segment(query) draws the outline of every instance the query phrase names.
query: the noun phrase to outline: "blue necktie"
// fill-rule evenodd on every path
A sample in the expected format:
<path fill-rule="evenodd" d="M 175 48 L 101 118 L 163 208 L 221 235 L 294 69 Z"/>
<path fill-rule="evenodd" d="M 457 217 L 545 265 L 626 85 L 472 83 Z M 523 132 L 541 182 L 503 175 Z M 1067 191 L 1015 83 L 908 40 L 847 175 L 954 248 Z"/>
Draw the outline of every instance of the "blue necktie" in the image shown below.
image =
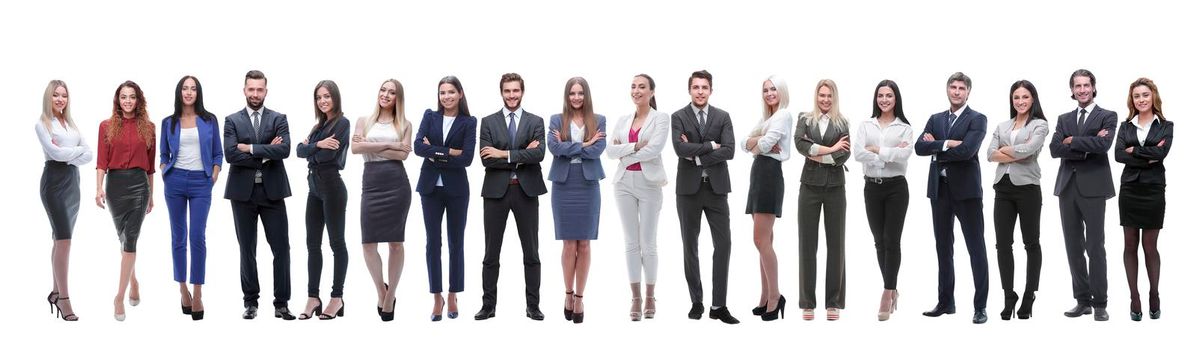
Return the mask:
<path fill-rule="evenodd" d="M 516 142 L 515 140 L 517 127 L 516 124 L 515 115 L 513 112 L 508 114 L 510 120 L 508 126 L 508 130 L 510 145 L 510 149 L 516 149 Z"/>
<path fill-rule="evenodd" d="M 954 124 L 958 117 L 956 114 L 952 113 L 950 113 L 950 115 L 948 117 L 948 129 L 950 130 Z"/>

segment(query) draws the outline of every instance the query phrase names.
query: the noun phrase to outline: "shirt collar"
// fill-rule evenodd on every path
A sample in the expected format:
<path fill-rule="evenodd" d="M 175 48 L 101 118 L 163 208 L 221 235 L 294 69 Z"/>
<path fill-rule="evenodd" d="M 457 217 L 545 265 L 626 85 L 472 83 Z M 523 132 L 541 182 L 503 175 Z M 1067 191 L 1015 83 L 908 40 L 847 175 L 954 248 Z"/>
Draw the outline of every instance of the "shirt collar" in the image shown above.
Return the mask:
<path fill-rule="evenodd" d="M 264 116 L 264 106 L 256 110 L 248 106 L 246 106 L 245 110 L 247 114 L 248 117 L 249 115 L 252 119 L 252 116 L 254 112 L 258 112 L 260 117 Z"/>
<path fill-rule="evenodd" d="M 502 108 L 504 120 L 505 119 L 511 114 L 514 113 L 517 121 L 522 118 L 523 111 L 522 107 L 520 107 L 515 110 L 514 111 L 509 109 L 506 106 Z"/>
<path fill-rule="evenodd" d="M 960 117 L 964 110 L 966 110 L 968 107 L 967 103 L 960 108 L 960 109 L 952 111 L 949 112 L 953 114 L 954 114 L 958 117 Z"/>
<path fill-rule="evenodd" d="M 1078 107 L 1075 113 L 1079 114 L 1082 109 L 1086 111 L 1086 115 L 1092 115 L 1094 108 L 1095 110 L 1096 104 L 1094 103 L 1090 103 L 1089 105 L 1083 108 Z"/>
<path fill-rule="evenodd" d="M 1145 127 L 1142 126 L 1138 123 L 1137 116 L 1133 118 L 1131 122 L 1133 126 L 1140 130 L 1149 130 L 1155 123 L 1159 122 L 1159 116 L 1157 115 L 1153 115 L 1153 119 L 1151 123 L 1150 123 Z"/>
<path fill-rule="evenodd" d="M 708 104 L 701 108 L 699 108 L 691 103 L 690 106 L 692 110 L 696 117 L 698 116 L 700 111 L 704 112 L 705 115 L 709 117 L 710 116 L 709 109 L 710 108 L 709 104 Z"/>

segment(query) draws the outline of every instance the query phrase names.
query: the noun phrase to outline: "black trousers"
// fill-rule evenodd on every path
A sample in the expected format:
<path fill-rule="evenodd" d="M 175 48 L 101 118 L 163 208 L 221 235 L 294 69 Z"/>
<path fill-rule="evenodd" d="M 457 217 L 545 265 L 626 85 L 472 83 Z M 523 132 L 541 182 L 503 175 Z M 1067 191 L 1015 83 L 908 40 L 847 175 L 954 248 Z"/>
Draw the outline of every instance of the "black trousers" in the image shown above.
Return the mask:
<path fill-rule="evenodd" d="M 1014 291 L 1014 262 L 1013 249 L 1015 224 L 1016 219 L 1021 226 L 1022 239 L 1027 256 L 1026 286 L 1024 290 L 1027 293 L 1038 291 L 1042 262 L 1042 251 L 1040 245 L 1040 218 L 1042 206 L 1042 193 L 1039 185 L 1031 184 L 1019 186 L 1013 184 L 1007 174 L 994 186 L 995 194 L 993 219 L 995 228 L 997 244 L 996 248 L 1002 288 L 1006 291 Z"/>
<path fill-rule="evenodd" d="M 676 208 L 678 212 L 684 253 L 684 270 L 692 303 L 703 304 L 703 291 L 698 252 L 698 244 L 702 217 L 705 212 L 710 230 L 714 247 L 712 267 L 713 271 L 713 295 L 712 306 L 726 306 L 726 301 L 731 243 L 730 214 L 727 194 L 716 194 L 708 182 L 702 182 L 697 193 L 690 195 L 678 195 Z"/>
<path fill-rule="evenodd" d="M 257 226 L 260 217 L 265 231 L 265 235 L 273 256 L 273 288 L 274 296 L 273 305 L 277 307 L 286 306 L 291 294 L 288 225 L 285 202 L 283 199 L 275 200 L 268 199 L 262 183 L 254 184 L 249 201 L 231 200 L 235 229 L 240 250 L 241 285 L 243 292 L 243 303 L 245 307 L 257 306 L 260 292 L 256 259 L 257 243 Z"/>
<path fill-rule="evenodd" d="M 984 238 L 984 229 L 983 206 L 981 198 L 957 200 L 952 198 L 950 187 L 942 176 L 937 198 L 931 200 L 934 231 L 939 269 L 938 305 L 955 305 L 954 292 L 955 281 L 954 260 L 954 220 L 959 220 L 969 255 L 975 290 L 973 302 L 975 311 L 986 309 L 988 294 L 988 264 Z"/>
<path fill-rule="evenodd" d="M 322 245 L 323 231 L 327 228 L 330 246 L 333 253 L 333 282 L 330 297 L 335 298 L 342 297 L 348 264 L 348 253 L 345 241 L 347 190 L 338 170 L 334 169 L 311 170 L 308 177 L 309 191 L 305 216 L 306 230 L 306 243 L 308 254 L 308 297 L 319 297 L 319 287 L 323 266 Z"/>
<path fill-rule="evenodd" d="M 1106 307 L 1108 299 L 1107 291 L 1108 287 L 1106 253 L 1104 245 L 1105 238 L 1104 225 L 1106 198 L 1100 197 L 1083 197 L 1076 187 L 1075 177 L 1080 175 L 1074 173 L 1074 178 L 1067 183 L 1059 196 L 1059 204 L 1066 251 L 1071 274 L 1074 297 L 1079 304 L 1102 308 Z"/>
<path fill-rule="evenodd" d="M 874 181 L 866 181 L 864 189 L 865 209 L 867 218 L 874 240 L 878 263 L 883 277 L 884 289 L 896 290 L 898 275 L 901 263 L 901 238 L 909 202 L 909 194 L 908 185 L 904 176 L 899 176 L 890 178 L 881 179 L 881 184 Z"/>
<path fill-rule="evenodd" d="M 541 264 L 538 253 L 539 211 L 538 197 L 526 195 L 518 184 L 510 184 L 503 198 L 484 198 L 483 204 L 485 247 L 482 275 L 483 305 L 494 308 L 497 300 L 497 286 L 500 270 L 500 255 L 509 212 L 514 215 L 523 255 L 526 302 L 528 307 L 539 307 L 539 293 L 541 278 Z"/>

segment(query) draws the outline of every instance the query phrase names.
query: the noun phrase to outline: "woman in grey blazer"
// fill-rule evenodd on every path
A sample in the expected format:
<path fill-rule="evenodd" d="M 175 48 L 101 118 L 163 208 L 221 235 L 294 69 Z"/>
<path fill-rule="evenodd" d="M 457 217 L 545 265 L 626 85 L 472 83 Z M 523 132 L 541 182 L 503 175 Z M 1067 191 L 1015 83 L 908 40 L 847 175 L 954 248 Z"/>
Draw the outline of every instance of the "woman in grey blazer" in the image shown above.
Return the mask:
<path fill-rule="evenodd" d="M 845 165 L 851 154 L 851 146 L 849 142 L 849 122 L 839 111 L 837 86 L 831 79 L 824 79 L 817 82 L 814 99 L 815 109 L 799 117 L 794 135 L 795 148 L 798 153 L 806 157 L 801 178 L 798 206 L 800 284 L 799 306 L 803 309 L 803 320 L 810 320 L 814 318 L 818 241 L 818 227 L 821 210 L 825 220 L 824 224 L 827 241 L 826 293 L 825 298 L 827 321 L 839 320 L 839 309 L 844 308 L 845 285 L 845 228 L 846 224 Z"/>
<path fill-rule="evenodd" d="M 1027 274 L 1023 302 L 1017 313 L 1018 318 L 1027 319 L 1031 317 L 1042 264 L 1042 254 L 1039 242 L 1042 195 L 1039 184 L 1041 176 L 1037 158 L 1048 134 L 1048 124 L 1040 105 L 1036 88 L 1029 81 L 1021 80 L 1012 84 L 1009 98 L 1010 106 L 1010 119 L 999 124 L 993 133 L 987 154 L 989 161 L 998 163 L 993 187 L 995 191 L 993 219 L 996 233 L 998 261 L 1002 285 L 1005 296 L 1005 303 L 1000 315 L 1003 320 L 1010 320 L 1019 297 L 1013 289 L 1014 259 L 1012 249 L 1015 220 L 1020 222 L 1024 246 L 1027 253 Z"/>

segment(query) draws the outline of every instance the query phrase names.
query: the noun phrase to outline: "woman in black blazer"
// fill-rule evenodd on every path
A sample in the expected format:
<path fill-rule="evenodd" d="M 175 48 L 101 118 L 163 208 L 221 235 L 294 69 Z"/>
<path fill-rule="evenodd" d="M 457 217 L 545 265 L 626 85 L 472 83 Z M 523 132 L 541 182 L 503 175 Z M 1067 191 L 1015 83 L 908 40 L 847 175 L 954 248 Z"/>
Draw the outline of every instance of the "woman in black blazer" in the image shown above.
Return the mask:
<path fill-rule="evenodd" d="M 1128 119 L 1120 125 L 1115 142 L 1115 161 L 1124 164 L 1119 200 L 1120 221 L 1124 229 L 1124 249 L 1123 258 L 1131 294 L 1131 307 L 1130 316 L 1133 321 L 1140 321 L 1142 316 L 1138 286 L 1138 244 L 1142 242 L 1150 286 L 1149 303 L 1150 319 L 1160 318 L 1160 301 L 1158 293 L 1160 258 L 1157 248 L 1158 236 L 1164 220 L 1165 206 L 1165 168 L 1163 162 L 1172 145 L 1173 123 L 1164 119 L 1157 87 L 1151 79 L 1139 78 L 1131 84 L 1127 104 L 1129 111 Z"/>

